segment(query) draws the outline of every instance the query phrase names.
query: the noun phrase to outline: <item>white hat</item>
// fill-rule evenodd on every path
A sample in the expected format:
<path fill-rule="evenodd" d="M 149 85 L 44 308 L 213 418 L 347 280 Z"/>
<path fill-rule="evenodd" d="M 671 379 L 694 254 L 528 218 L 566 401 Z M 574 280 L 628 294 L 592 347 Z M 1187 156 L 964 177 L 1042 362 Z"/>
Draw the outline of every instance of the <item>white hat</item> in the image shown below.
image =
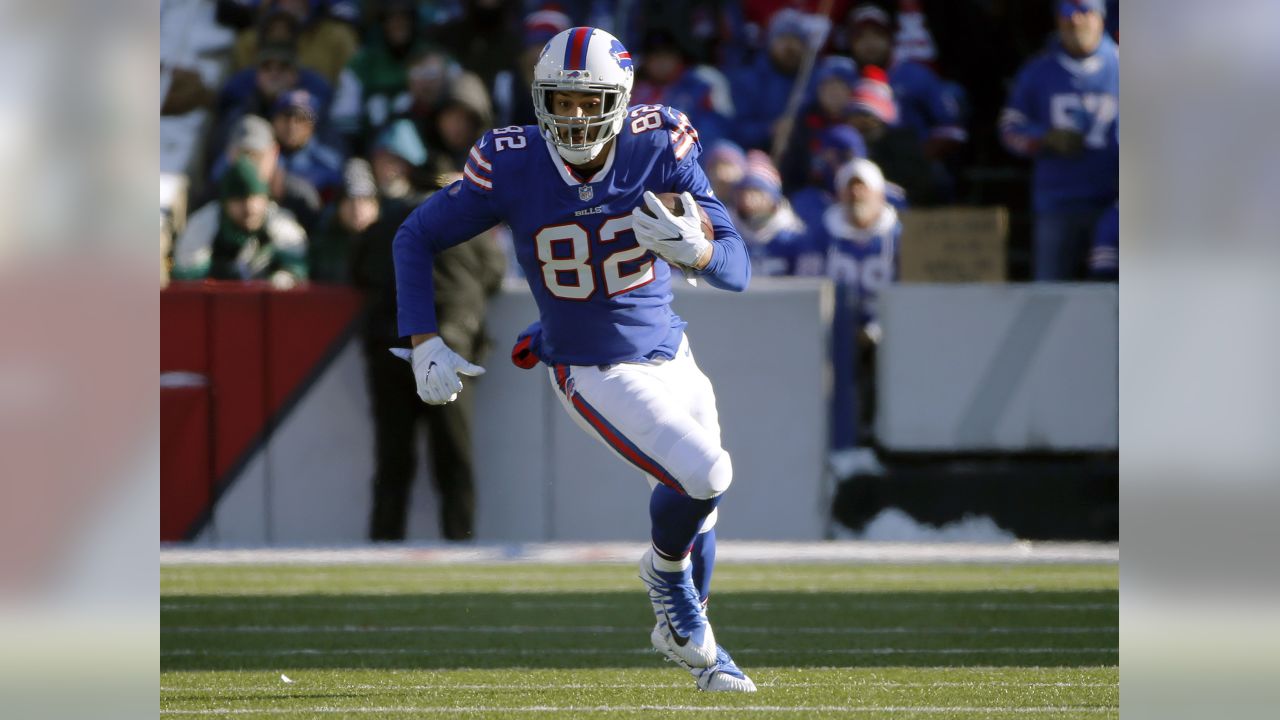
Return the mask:
<path fill-rule="evenodd" d="M 847 187 L 853 179 L 859 179 L 871 189 L 882 194 L 885 186 L 885 181 L 882 171 L 874 162 L 864 158 L 855 158 L 839 168 L 837 172 L 835 186 L 838 191 Z"/>

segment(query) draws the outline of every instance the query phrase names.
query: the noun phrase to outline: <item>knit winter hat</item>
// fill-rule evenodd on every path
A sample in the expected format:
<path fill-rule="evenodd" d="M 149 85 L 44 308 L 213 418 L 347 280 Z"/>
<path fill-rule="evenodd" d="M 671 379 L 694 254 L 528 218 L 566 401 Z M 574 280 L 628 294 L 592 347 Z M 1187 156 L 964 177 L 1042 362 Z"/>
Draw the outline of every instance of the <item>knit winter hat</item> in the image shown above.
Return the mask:
<path fill-rule="evenodd" d="M 856 84 L 859 78 L 855 63 L 851 58 L 837 55 L 832 55 L 821 59 L 815 72 L 815 85 L 820 85 L 828 79 L 838 79 L 851 88 Z"/>
<path fill-rule="evenodd" d="M 377 196 L 377 188 L 374 176 L 369 162 L 361 158 L 353 158 L 347 161 L 343 171 L 343 196 L 350 198 L 368 198 Z"/>
<path fill-rule="evenodd" d="M 220 197 L 224 199 L 234 199 L 243 198 L 255 195 L 268 195 L 268 187 L 265 181 L 259 177 L 256 167 L 250 159 L 242 156 L 233 163 L 224 174 L 220 182 Z"/>
<path fill-rule="evenodd" d="M 266 120 L 255 115 L 244 115 L 237 122 L 233 130 L 230 145 L 235 149 L 240 151 L 263 152 L 275 146 L 276 142 L 271 124 Z"/>
<path fill-rule="evenodd" d="M 769 194 L 776 201 L 782 197 L 782 185 L 780 175 L 767 153 L 754 149 L 749 151 L 746 156 L 746 171 L 739 186 L 740 189 L 752 188 L 761 190 Z"/>
<path fill-rule="evenodd" d="M 872 190 L 883 193 L 885 188 L 885 180 L 882 172 L 878 166 L 870 160 L 863 158 L 857 158 L 842 166 L 836 173 L 836 187 L 838 191 L 845 189 L 854 179 L 858 179 L 865 183 Z"/>
<path fill-rule="evenodd" d="M 706 166 L 722 162 L 728 162 L 745 169 L 746 161 L 746 156 L 742 148 L 734 142 L 720 138 L 714 142 L 704 157 Z"/>
<path fill-rule="evenodd" d="M 892 31 L 893 21 L 888 12 L 879 6 L 871 3 L 863 3 L 854 8 L 849 15 L 849 24 L 855 29 L 865 24 L 881 27 L 886 31 Z"/>
<path fill-rule="evenodd" d="M 300 88 L 288 91 L 280 94 L 272 106 L 272 117 L 285 112 L 295 112 L 300 113 L 314 122 L 318 117 L 320 108 L 317 98 L 309 91 Z"/>
<path fill-rule="evenodd" d="M 1058 4 L 1058 15 L 1069 18 L 1075 13 L 1080 12 L 1094 12 L 1105 18 L 1106 14 L 1106 4 L 1104 0 L 1061 0 Z"/>
<path fill-rule="evenodd" d="M 879 67 L 869 66 L 862 70 L 862 78 L 855 86 L 851 94 L 851 111 L 869 113 L 889 125 L 896 124 L 898 117 L 898 108 L 885 71 Z"/>
<path fill-rule="evenodd" d="M 384 150 L 401 158 L 413 166 L 420 166 L 428 160 L 428 152 L 421 139 L 412 121 L 405 119 L 399 119 L 388 125 L 379 135 L 374 145 L 373 150 Z"/>
<path fill-rule="evenodd" d="M 524 45 L 529 46 L 543 46 L 556 35 L 572 26 L 572 20 L 562 12 L 552 9 L 543 9 L 526 15 L 523 24 Z"/>

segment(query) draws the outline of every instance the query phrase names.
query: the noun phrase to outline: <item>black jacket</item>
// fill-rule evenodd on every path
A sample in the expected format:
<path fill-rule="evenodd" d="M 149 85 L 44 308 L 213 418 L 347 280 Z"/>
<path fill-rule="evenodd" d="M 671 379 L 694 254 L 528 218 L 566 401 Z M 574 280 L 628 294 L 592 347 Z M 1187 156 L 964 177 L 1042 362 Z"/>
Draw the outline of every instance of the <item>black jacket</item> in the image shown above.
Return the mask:
<path fill-rule="evenodd" d="M 486 232 L 435 256 L 433 276 L 437 318 L 441 335 L 447 345 L 471 362 L 479 362 L 488 347 L 484 324 L 487 300 L 500 287 L 507 261 L 492 232 Z M 384 200 L 380 220 L 365 233 L 364 241 L 352 249 L 352 281 L 366 296 L 366 316 L 362 333 L 366 344 L 376 350 L 393 346 L 408 347 L 408 339 L 400 337 L 396 320 L 395 276 L 392 247 L 396 231 L 414 207 L 406 203 Z"/>

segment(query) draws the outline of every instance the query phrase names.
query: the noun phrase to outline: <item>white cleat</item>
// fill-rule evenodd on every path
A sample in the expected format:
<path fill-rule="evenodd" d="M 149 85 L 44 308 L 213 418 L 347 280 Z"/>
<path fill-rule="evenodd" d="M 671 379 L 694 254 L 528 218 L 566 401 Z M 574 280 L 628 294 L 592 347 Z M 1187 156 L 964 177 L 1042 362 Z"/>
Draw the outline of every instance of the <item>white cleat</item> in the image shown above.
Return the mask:
<path fill-rule="evenodd" d="M 756 685 L 736 664 L 728 653 L 721 647 L 717 645 L 716 663 L 709 667 L 692 667 L 678 656 L 667 642 L 660 621 L 651 634 L 651 641 L 655 648 L 669 660 L 676 663 L 691 674 L 700 690 L 714 692 L 756 692 Z"/>
<path fill-rule="evenodd" d="M 658 623 L 650 637 L 656 649 L 692 668 L 707 668 L 716 664 L 717 646 L 711 627 L 692 581 L 691 569 L 687 568 L 682 572 L 658 571 L 653 565 L 651 547 L 641 559 L 639 576 L 649 588 L 648 592 Z"/>

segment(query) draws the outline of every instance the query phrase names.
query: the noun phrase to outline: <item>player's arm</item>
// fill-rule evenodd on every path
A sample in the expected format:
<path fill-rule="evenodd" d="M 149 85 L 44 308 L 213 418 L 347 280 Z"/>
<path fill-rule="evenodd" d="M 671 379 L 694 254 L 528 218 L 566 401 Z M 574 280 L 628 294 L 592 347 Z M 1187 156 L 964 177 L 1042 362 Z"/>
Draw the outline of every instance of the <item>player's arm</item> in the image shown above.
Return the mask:
<path fill-rule="evenodd" d="M 470 159 L 463 179 L 435 193 L 415 209 L 398 229 L 393 244 L 393 255 L 395 268 L 399 329 L 401 336 L 415 336 L 415 345 L 422 341 L 417 336 L 431 337 L 438 332 L 432 274 L 434 255 L 469 239 L 496 225 L 501 219 L 492 195 L 492 173 L 479 168 L 472 172 Z"/>
<path fill-rule="evenodd" d="M 1038 81 L 1034 76 L 1034 65 L 1023 69 L 1016 79 L 1008 100 L 999 117 L 999 129 L 1002 142 L 1012 153 L 1023 156 L 1033 156 L 1038 153 L 1041 143 L 1048 129 L 1040 115 L 1037 104 L 1039 94 L 1037 90 Z"/>
<path fill-rule="evenodd" d="M 402 336 L 411 336 L 414 348 L 411 359 L 420 397 L 430 404 L 442 404 L 453 400 L 462 386 L 456 374 L 479 375 L 484 369 L 468 363 L 446 346 L 438 335 L 433 278 L 433 258 L 435 254 L 477 235 L 496 224 L 501 219 L 492 197 L 492 165 L 489 172 L 463 172 L 465 178 L 434 194 L 415 209 L 398 229 L 393 245 L 399 331 Z"/>
<path fill-rule="evenodd" d="M 700 147 L 690 150 L 677 164 L 672 187 L 672 192 L 689 192 L 701 208 L 707 213 L 714 229 L 714 237 L 707 250 L 694 267 L 698 276 L 706 278 L 711 285 L 723 289 L 738 292 L 745 290 L 750 281 L 751 269 L 749 254 L 744 241 L 730 220 L 728 212 L 723 204 L 712 192 L 709 180 L 696 160 Z"/>

